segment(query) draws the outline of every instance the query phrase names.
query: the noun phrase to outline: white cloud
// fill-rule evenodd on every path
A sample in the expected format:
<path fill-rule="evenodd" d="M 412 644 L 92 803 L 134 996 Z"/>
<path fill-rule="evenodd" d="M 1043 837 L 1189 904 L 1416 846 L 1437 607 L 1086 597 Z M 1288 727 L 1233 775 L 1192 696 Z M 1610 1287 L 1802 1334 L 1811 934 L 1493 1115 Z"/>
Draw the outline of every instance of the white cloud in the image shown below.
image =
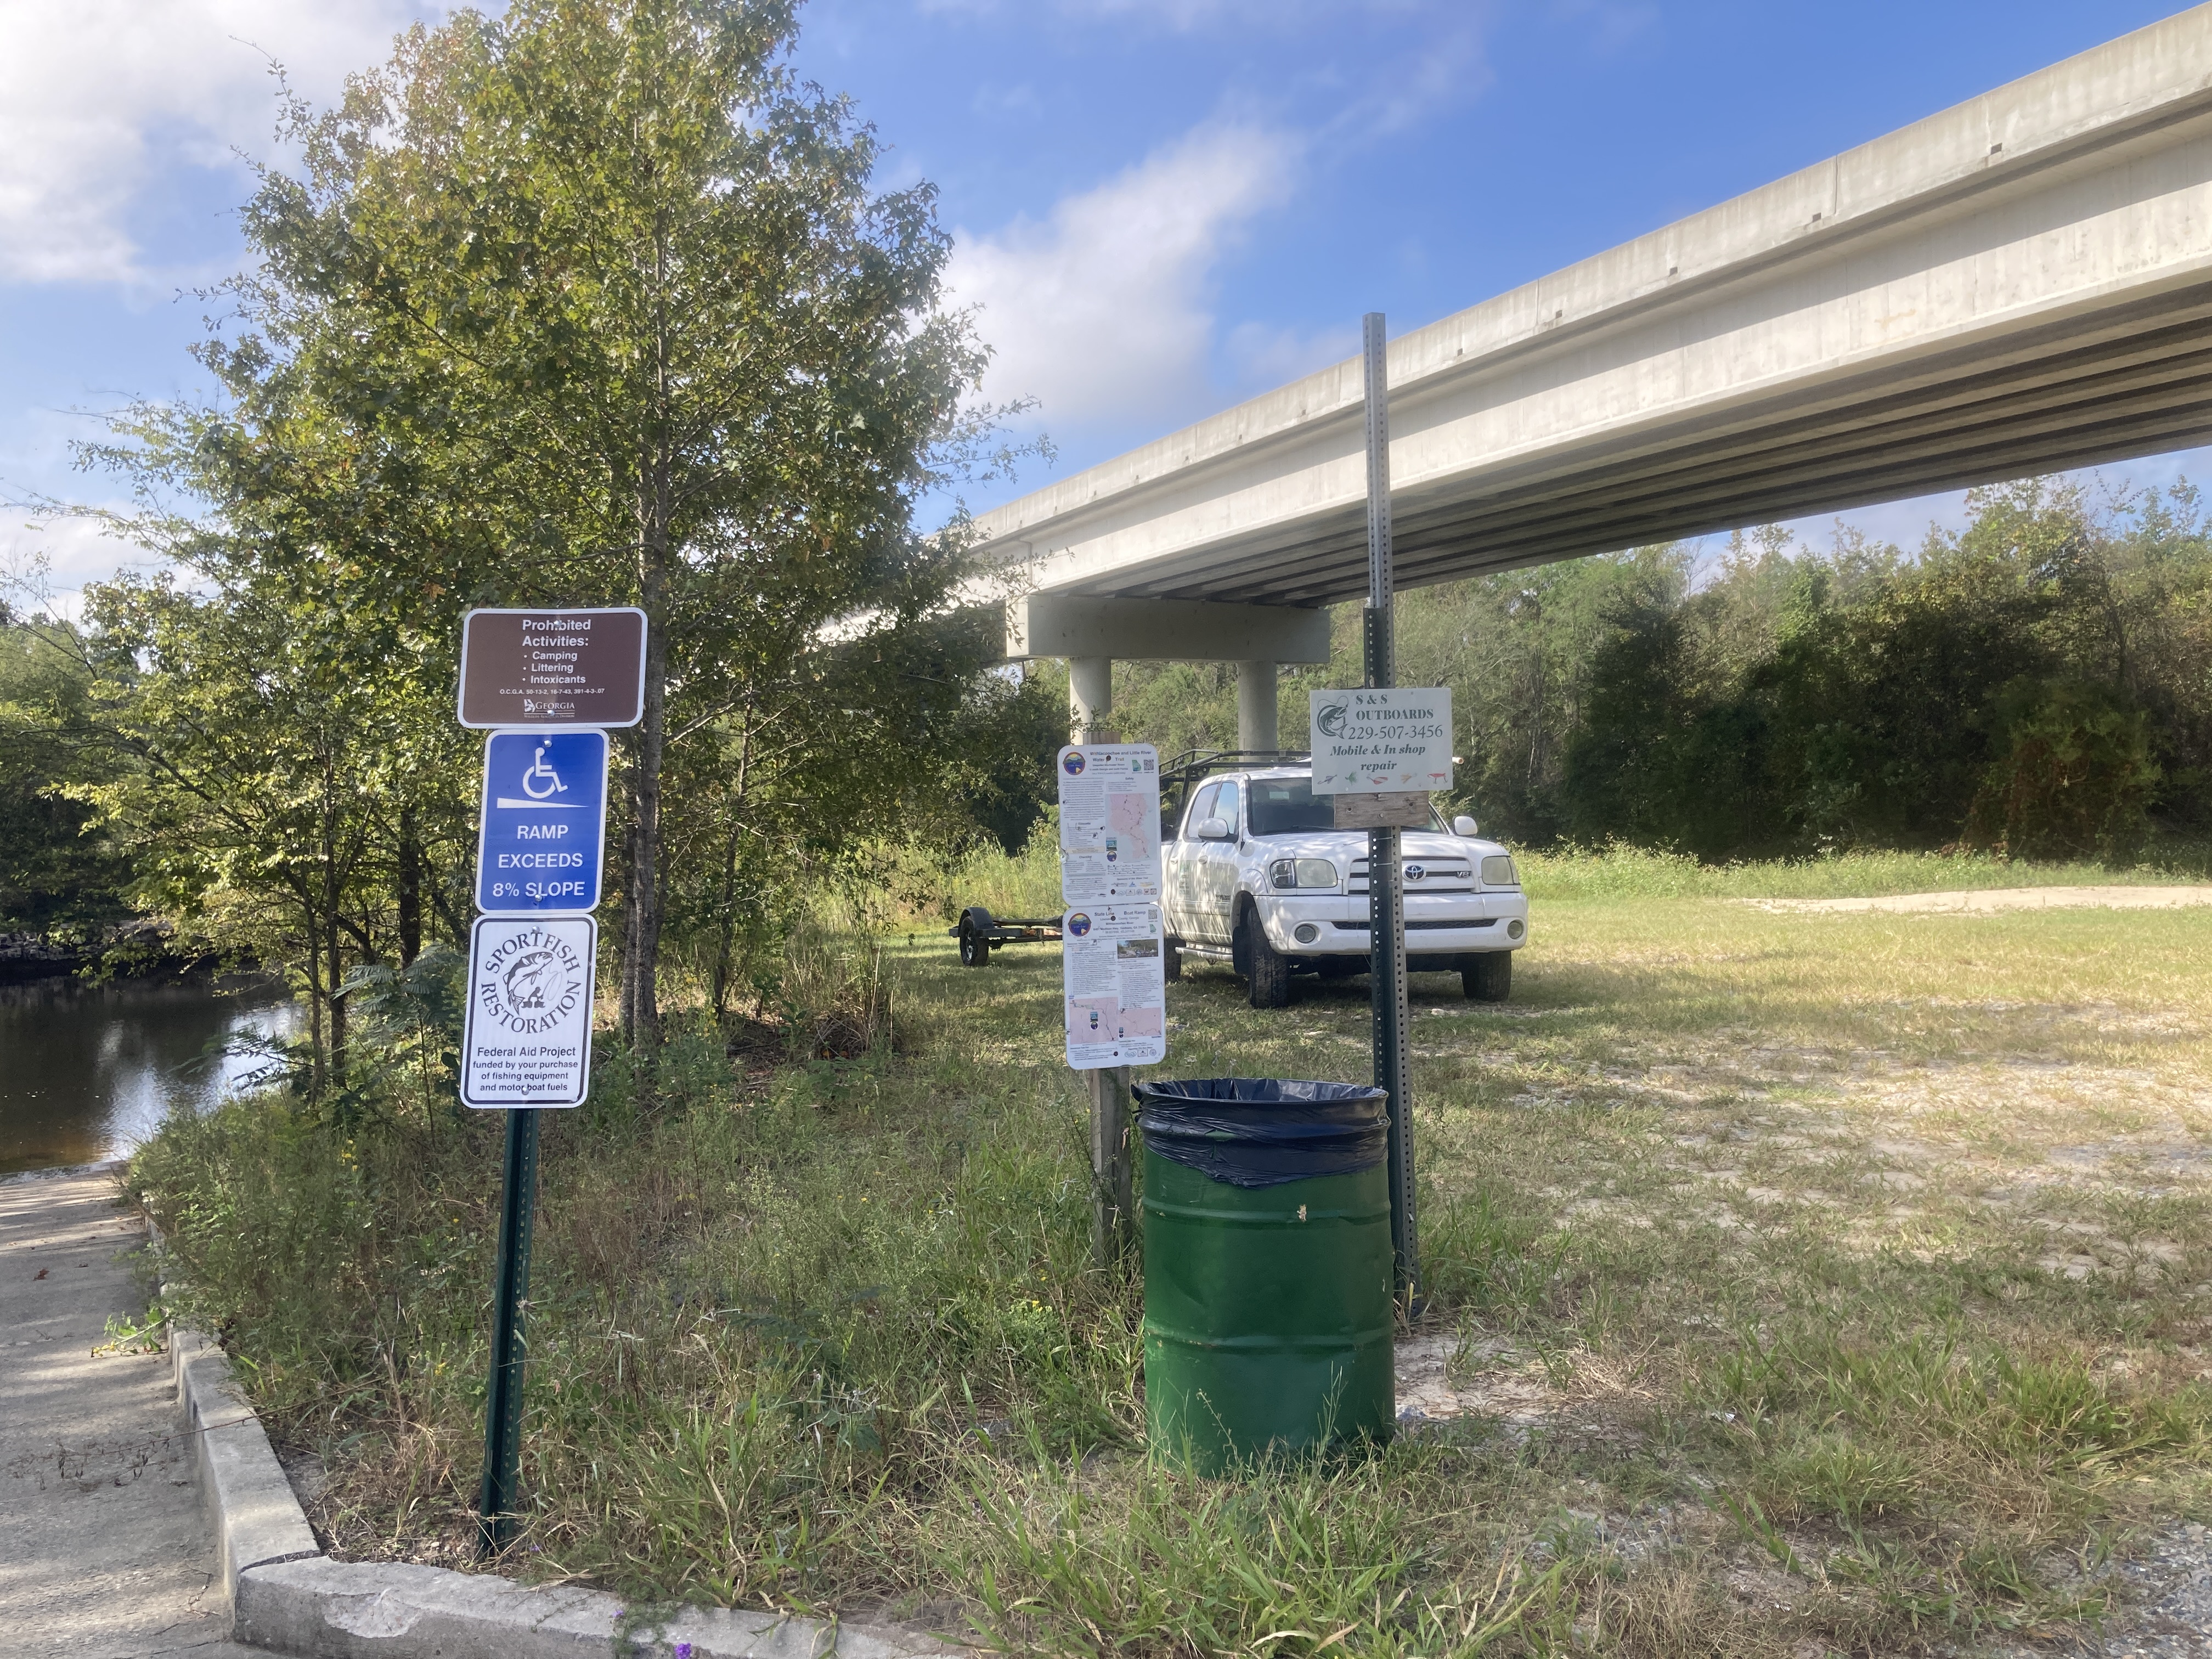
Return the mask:
<path fill-rule="evenodd" d="M 1300 151 L 1297 141 L 1278 131 L 1248 126 L 1203 126 L 1104 184 L 1061 200 L 1042 223 L 1024 218 L 988 236 L 957 232 L 947 276 L 954 303 L 980 305 L 979 331 L 996 352 L 984 392 L 994 401 L 1034 395 L 1048 423 L 1184 414 L 1205 392 L 1214 321 L 1210 307 L 1213 269 L 1256 216 L 1286 197 Z"/>
<path fill-rule="evenodd" d="M 345 75 L 386 58 L 393 35 L 422 9 L 399 0 L 0 0 L 0 279 L 24 282 L 135 282 L 147 276 L 130 221 L 144 196 L 176 167 L 227 168 L 233 147 L 267 154 L 276 113 L 269 58 L 283 62 L 295 88 L 321 102 L 333 100 Z"/>
<path fill-rule="evenodd" d="M 21 608 L 73 617 L 82 611 L 82 589 L 88 583 L 111 580 L 125 570 L 146 573 L 168 568 L 167 560 L 148 550 L 114 537 L 100 520 L 58 514 L 34 514 L 21 507 L 0 504 L 0 595 Z M 128 502 L 110 503 L 116 511 L 129 511 Z"/>

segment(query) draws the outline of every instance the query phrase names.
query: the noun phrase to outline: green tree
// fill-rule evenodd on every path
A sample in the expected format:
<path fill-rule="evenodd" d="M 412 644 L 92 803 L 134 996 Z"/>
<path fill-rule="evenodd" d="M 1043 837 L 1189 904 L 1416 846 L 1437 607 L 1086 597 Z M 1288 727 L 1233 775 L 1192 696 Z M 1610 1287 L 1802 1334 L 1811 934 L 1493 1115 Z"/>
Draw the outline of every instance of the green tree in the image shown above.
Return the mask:
<path fill-rule="evenodd" d="M 88 590 L 87 615 L 105 733 L 133 762 L 108 782 L 77 790 L 132 859 L 132 899 L 230 958 L 294 968 L 310 1005 L 314 1086 L 344 1078 L 348 1058 L 344 987 L 350 965 L 379 960 L 395 948 L 397 873 L 404 816 L 425 793 L 426 771 L 453 781 L 461 746 L 411 715 L 404 691 L 412 679 L 392 653 L 372 673 L 349 615 L 266 575 L 244 580 L 233 573 L 210 594 L 191 592 L 169 578 L 118 581 Z M 451 939 L 464 927 L 441 884 L 432 884 L 433 902 Z"/>
<path fill-rule="evenodd" d="M 108 928 L 131 915 L 121 890 L 131 877 L 127 859 L 98 823 L 96 811 L 79 793 L 116 775 L 117 758 L 95 720 L 94 677 L 85 660 L 80 630 L 65 622 L 17 616 L 0 601 L 0 932 L 33 933 L 82 946 L 97 943 Z"/>
<path fill-rule="evenodd" d="M 658 1032 L 663 939 L 672 921 L 696 944 L 750 927 L 797 878 L 825 870 L 870 835 L 970 832 L 943 786 L 988 774 L 996 717 L 1013 706 L 980 676 L 988 642 L 945 604 L 964 571 L 962 535 L 916 536 L 912 504 L 927 489 L 1011 459 L 983 453 L 993 414 L 963 410 L 985 362 L 965 317 L 939 304 L 946 243 L 927 187 L 876 192 L 877 142 L 845 106 L 791 78 L 792 7 L 777 0 L 523 0 L 495 21 L 465 12 L 441 30 L 416 30 L 331 113 L 293 110 L 302 172 L 265 171 L 246 220 L 262 267 L 234 288 L 242 327 L 204 348 L 226 396 L 213 410 L 138 410 L 99 459 L 216 506 L 207 520 L 153 530 L 191 568 L 234 574 L 227 602 L 325 610 L 308 631 L 381 694 L 368 731 L 398 737 L 451 715 L 451 641 L 471 604 L 640 603 L 650 618 L 645 720 L 625 738 L 617 863 L 623 1025 L 649 1047 Z M 459 791 L 375 812 L 359 858 L 404 890 L 409 850 Z"/>

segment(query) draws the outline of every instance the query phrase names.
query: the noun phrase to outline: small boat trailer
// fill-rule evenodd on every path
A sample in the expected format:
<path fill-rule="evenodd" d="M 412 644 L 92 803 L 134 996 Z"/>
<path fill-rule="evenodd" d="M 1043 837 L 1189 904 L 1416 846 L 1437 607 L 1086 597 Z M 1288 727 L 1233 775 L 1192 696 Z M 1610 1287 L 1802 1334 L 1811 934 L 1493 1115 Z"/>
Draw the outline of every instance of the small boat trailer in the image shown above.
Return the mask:
<path fill-rule="evenodd" d="M 987 966 L 992 949 L 1018 943 L 1060 941 L 1060 916 L 1035 919 L 995 919 L 986 908 L 978 904 L 963 909 L 957 926 L 948 930 L 948 935 L 957 939 L 960 961 L 968 967 Z"/>

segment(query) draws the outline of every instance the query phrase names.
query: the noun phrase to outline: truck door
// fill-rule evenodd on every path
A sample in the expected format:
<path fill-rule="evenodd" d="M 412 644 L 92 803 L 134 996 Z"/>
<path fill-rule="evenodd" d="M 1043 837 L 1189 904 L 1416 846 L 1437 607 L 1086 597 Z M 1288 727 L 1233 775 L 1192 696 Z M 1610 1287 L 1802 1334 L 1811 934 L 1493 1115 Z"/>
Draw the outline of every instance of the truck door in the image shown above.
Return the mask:
<path fill-rule="evenodd" d="M 1215 944 L 1231 944 L 1234 902 L 1238 885 L 1239 844 L 1242 838 L 1241 791 L 1237 781 L 1223 781 L 1208 815 L 1224 819 L 1231 828 L 1231 838 L 1226 841 L 1196 842 L 1195 905 L 1203 937 Z"/>
<path fill-rule="evenodd" d="M 1175 939 L 1201 941 L 1207 937 L 1199 927 L 1195 912 L 1195 882 L 1198 855 L 1204 844 L 1195 840 L 1195 826 L 1210 813 L 1219 786 L 1209 783 L 1194 792 L 1175 839 L 1164 846 L 1164 894 L 1166 930 Z"/>

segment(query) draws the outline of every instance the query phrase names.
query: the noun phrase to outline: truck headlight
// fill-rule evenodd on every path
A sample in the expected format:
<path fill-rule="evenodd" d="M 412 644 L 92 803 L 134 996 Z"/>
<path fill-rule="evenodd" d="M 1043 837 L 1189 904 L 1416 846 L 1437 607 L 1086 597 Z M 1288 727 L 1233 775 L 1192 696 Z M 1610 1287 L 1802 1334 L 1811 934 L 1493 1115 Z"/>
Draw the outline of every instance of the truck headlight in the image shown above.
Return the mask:
<path fill-rule="evenodd" d="M 1321 858 L 1273 860 L 1269 868 L 1269 885 L 1277 891 L 1299 889 L 1334 889 L 1338 884 L 1338 872 L 1331 861 Z"/>
<path fill-rule="evenodd" d="M 1516 870 L 1510 855 L 1490 855 L 1483 858 L 1480 864 L 1480 877 L 1484 886 L 1519 886 Z"/>

